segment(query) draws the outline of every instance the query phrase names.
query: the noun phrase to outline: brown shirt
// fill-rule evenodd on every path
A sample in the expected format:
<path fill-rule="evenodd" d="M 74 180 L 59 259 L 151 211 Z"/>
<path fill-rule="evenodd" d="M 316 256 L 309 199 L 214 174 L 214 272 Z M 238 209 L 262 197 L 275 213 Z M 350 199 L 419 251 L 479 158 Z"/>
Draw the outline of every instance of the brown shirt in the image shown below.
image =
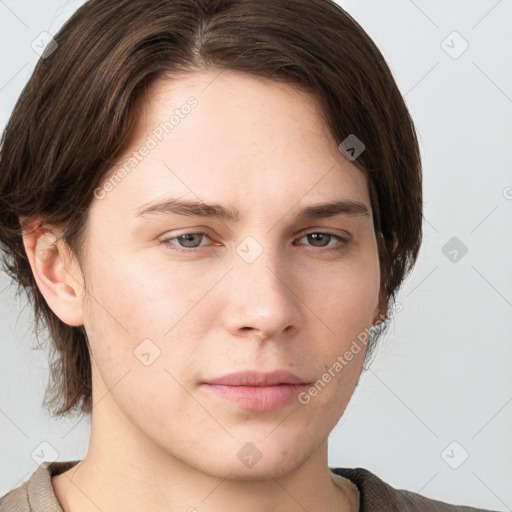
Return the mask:
<path fill-rule="evenodd" d="M 350 480 L 358 487 L 360 495 L 360 512 L 483 512 L 487 510 L 463 506 L 452 505 L 435 500 L 426 498 L 410 491 L 394 489 L 368 470 L 361 468 L 330 468 L 332 472 Z M 51 477 L 68 470 L 80 461 L 43 462 L 35 472 L 23 483 L 0 498 L 0 512 L 63 512 L 55 494 L 51 481 Z"/>

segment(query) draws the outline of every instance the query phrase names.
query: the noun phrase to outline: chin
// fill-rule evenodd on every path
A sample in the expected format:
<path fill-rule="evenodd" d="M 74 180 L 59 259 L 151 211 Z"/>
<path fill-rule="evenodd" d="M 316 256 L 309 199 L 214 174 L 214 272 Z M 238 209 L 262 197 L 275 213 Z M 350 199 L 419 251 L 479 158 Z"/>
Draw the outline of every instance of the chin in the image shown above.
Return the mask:
<path fill-rule="evenodd" d="M 234 463 L 231 461 L 227 462 L 224 468 L 219 468 L 219 464 L 218 460 L 212 462 L 213 472 L 205 471 L 216 477 L 233 481 L 267 481 L 274 478 L 278 479 L 284 477 L 295 470 L 299 466 L 300 462 L 296 459 L 283 461 L 282 459 L 276 458 L 272 460 L 267 459 L 263 456 L 253 467 L 246 467 L 237 461 Z"/>
<path fill-rule="evenodd" d="M 215 478 L 225 479 L 233 481 L 267 481 L 273 478 L 281 478 L 291 473 L 303 464 L 311 455 L 314 450 L 312 445 L 308 451 L 308 446 L 288 436 L 281 439 L 265 440 L 263 435 L 262 440 L 253 442 L 239 438 L 231 439 L 229 443 L 222 445 L 201 446 L 187 457 L 180 457 L 181 462 Z"/>

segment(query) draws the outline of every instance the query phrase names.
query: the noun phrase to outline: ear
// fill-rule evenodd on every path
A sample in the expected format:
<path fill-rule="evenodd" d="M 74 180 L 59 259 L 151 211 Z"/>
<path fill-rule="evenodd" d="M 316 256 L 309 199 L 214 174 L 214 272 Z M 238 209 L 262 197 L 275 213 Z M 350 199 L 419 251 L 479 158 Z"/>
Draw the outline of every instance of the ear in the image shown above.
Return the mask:
<path fill-rule="evenodd" d="M 59 240 L 60 230 L 44 227 L 39 224 L 32 223 L 23 229 L 23 244 L 37 285 L 48 305 L 60 320 L 71 326 L 78 326 L 83 325 L 83 314 L 82 301 L 84 294 L 84 280 L 79 264 L 69 247 L 63 240 Z"/>

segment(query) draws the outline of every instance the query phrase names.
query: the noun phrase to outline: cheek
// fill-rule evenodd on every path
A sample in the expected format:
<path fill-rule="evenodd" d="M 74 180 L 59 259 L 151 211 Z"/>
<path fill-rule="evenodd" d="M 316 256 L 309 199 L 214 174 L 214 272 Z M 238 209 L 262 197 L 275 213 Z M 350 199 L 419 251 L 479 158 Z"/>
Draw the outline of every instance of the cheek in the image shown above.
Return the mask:
<path fill-rule="evenodd" d="M 90 329 L 97 335 L 130 338 L 134 343 L 141 337 L 159 337 L 170 328 L 171 321 L 179 307 L 179 299 L 184 296 L 174 290 L 171 281 L 166 281 L 170 277 L 153 270 L 152 266 L 142 258 L 138 259 L 120 256 L 114 259 L 106 255 L 95 259 L 88 269 L 87 279 L 89 292 L 87 314 Z"/>
<path fill-rule="evenodd" d="M 365 259 L 356 255 L 320 274 L 316 273 L 305 273 L 301 283 L 301 291 L 304 302 L 311 306 L 311 310 L 315 312 L 324 329 L 338 339 L 348 340 L 372 324 L 378 304 L 380 285 L 380 277 L 378 261 L 369 258 Z"/>
<path fill-rule="evenodd" d="M 88 269 L 88 293 L 85 311 L 85 326 L 95 361 L 102 378 L 109 389 L 129 370 L 130 377 L 127 381 L 141 383 L 146 395 L 160 389 L 168 389 L 171 378 L 164 370 L 185 375 L 191 374 L 194 367 L 194 354 L 198 353 L 200 340 L 204 337 L 205 326 L 209 325 L 206 308 L 192 309 L 214 284 L 214 280 L 184 280 L 169 271 L 165 274 L 143 260 L 117 258 L 115 262 L 99 257 Z M 135 399 L 140 392 L 134 383 L 133 395 Z M 182 382 L 181 375 L 176 375 Z"/>
<path fill-rule="evenodd" d="M 355 258 L 340 265 L 327 275 L 306 275 L 302 290 L 304 301 L 314 313 L 311 317 L 311 323 L 319 327 L 314 329 L 315 349 L 321 362 L 317 376 L 320 381 L 311 399 L 318 407 L 327 406 L 327 402 L 339 404 L 333 410 L 339 413 L 339 407 L 344 407 L 351 396 L 360 374 L 369 338 L 369 330 L 374 320 L 379 297 L 380 276 L 378 264 L 373 259 Z"/>

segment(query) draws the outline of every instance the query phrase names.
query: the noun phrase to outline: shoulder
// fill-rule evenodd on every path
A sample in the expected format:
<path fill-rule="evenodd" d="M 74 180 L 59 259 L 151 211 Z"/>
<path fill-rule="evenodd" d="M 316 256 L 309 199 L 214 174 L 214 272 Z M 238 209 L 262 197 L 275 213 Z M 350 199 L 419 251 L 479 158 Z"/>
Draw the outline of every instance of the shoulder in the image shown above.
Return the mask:
<path fill-rule="evenodd" d="M 54 491 L 51 480 L 52 476 L 59 474 L 65 471 L 78 463 L 78 459 L 73 461 L 47 462 L 43 462 L 31 476 L 19 486 L 13 489 L 0 498 L 0 512 L 29 512 L 33 510 L 42 510 L 54 512 L 63 512 Z"/>
<path fill-rule="evenodd" d="M 12 490 L 0 498 L 0 512 L 17 512 L 30 511 L 30 505 L 29 507 L 27 488 L 28 480 L 18 487 Z"/>
<path fill-rule="evenodd" d="M 395 489 L 371 472 L 363 468 L 329 468 L 334 473 L 350 480 L 358 487 L 360 494 L 360 512 L 367 512 L 377 510 L 382 512 L 489 512 L 488 510 L 475 508 L 467 506 L 450 504 L 436 500 L 427 498 L 419 494 L 406 490 Z"/>

